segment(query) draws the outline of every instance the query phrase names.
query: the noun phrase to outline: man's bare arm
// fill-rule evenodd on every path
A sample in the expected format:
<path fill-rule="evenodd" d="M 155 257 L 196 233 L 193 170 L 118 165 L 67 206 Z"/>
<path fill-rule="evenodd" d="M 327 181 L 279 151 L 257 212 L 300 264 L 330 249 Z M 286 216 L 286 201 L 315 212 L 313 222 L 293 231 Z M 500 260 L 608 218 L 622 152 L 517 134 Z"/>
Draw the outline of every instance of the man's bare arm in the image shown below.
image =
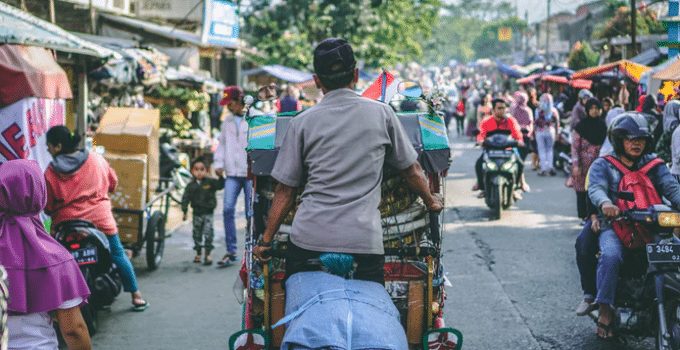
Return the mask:
<path fill-rule="evenodd" d="M 278 231 L 283 221 L 288 214 L 292 207 L 297 193 L 297 188 L 289 186 L 279 183 L 276 187 L 272 205 L 268 214 L 267 223 L 262 240 L 267 243 L 271 242 L 274 234 Z"/>
<path fill-rule="evenodd" d="M 418 162 L 415 163 L 401 172 L 401 176 L 406 180 L 408 186 L 412 191 L 416 192 L 430 211 L 438 212 L 444 209 L 441 199 L 433 195 L 430 191 L 429 185 L 422 168 Z"/>

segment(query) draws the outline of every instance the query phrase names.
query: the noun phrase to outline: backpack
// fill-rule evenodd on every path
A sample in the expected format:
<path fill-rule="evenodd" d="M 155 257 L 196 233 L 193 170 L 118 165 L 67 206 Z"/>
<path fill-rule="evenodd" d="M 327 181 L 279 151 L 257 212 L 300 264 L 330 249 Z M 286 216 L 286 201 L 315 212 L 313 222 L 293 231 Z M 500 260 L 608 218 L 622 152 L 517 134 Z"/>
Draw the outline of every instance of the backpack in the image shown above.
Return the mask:
<path fill-rule="evenodd" d="M 635 199 L 634 201 L 628 201 L 618 197 L 615 204 L 620 210 L 625 211 L 633 209 L 646 209 L 652 205 L 661 204 L 662 200 L 655 187 L 648 176 L 649 171 L 659 165 L 664 164 L 663 160 L 656 158 L 651 161 L 638 170 L 634 171 L 629 169 L 616 158 L 612 156 L 603 157 L 616 168 L 622 175 L 618 188 L 618 193 L 627 192 L 633 192 Z M 631 249 L 638 248 L 648 243 L 651 243 L 653 239 L 652 235 L 646 227 L 640 223 L 634 223 L 623 221 L 613 221 L 612 226 L 624 247 Z"/>

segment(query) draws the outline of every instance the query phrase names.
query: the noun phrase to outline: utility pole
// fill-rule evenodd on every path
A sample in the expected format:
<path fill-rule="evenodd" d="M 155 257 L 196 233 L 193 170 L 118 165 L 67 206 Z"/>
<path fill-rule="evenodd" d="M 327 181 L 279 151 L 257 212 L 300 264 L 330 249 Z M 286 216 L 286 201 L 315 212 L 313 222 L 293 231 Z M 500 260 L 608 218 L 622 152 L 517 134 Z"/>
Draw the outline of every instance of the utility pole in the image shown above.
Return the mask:
<path fill-rule="evenodd" d="M 26 0 L 21 0 L 20 2 L 20 6 L 21 10 L 24 10 L 22 11 L 28 12 L 28 9 L 26 4 Z"/>
<path fill-rule="evenodd" d="M 525 62 L 528 57 L 529 46 L 528 37 L 529 22 L 528 19 L 528 10 L 525 10 L 524 19 L 525 19 L 526 27 L 523 34 L 523 46 L 524 56 Z"/>
<path fill-rule="evenodd" d="M 56 24 L 55 4 L 54 1 L 55 0 L 49 0 L 49 11 L 50 21 L 52 24 Z"/>
<path fill-rule="evenodd" d="M 633 56 L 637 55 L 637 50 L 636 25 L 637 13 L 636 0 L 630 0 L 631 8 L 631 34 L 632 48 Z"/>
<path fill-rule="evenodd" d="M 95 9 L 93 4 L 93 0 L 89 0 L 89 10 L 90 30 L 92 35 L 96 34 L 96 16 Z"/>
<path fill-rule="evenodd" d="M 549 56 L 550 52 L 550 27 L 551 5 L 551 0 L 547 0 L 547 15 L 545 23 L 546 23 L 546 40 L 545 57 L 547 62 L 546 63 L 550 62 Z"/>

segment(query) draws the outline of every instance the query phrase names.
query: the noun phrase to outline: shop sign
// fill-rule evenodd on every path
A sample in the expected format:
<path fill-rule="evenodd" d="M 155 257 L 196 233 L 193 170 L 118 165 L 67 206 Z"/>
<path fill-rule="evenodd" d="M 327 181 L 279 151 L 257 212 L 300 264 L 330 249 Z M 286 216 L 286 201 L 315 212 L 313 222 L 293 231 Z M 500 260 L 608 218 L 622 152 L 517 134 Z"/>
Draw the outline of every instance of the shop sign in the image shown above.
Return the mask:
<path fill-rule="evenodd" d="M 204 0 L 203 27 L 201 39 L 203 43 L 219 46 L 237 46 L 240 29 L 239 24 L 238 7 L 234 2 L 225 0 Z"/>
<path fill-rule="evenodd" d="M 50 127 L 64 124 L 65 118 L 65 105 L 64 100 L 52 100 L 31 97 L 26 98 L 0 109 L 0 163 L 10 160 L 19 159 L 29 159 L 36 160 L 44 171 L 52 158 L 47 151 L 46 134 Z"/>

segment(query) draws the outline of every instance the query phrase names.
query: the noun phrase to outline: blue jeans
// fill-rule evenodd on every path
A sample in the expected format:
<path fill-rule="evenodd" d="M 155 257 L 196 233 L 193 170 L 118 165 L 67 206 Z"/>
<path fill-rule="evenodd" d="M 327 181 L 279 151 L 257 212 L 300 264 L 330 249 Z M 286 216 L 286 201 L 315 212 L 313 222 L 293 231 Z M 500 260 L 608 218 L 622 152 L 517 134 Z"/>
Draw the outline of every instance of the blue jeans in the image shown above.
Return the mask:
<path fill-rule="evenodd" d="M 620 267 L 623 261 L 623 247 L 616 233 L 611 229 L 607 229 L 600 234 L 599 238 L 600 256 L 597 269 L 597 292 L 596 303 L 612 305 L 614 304 Z"/>
<path fill-rule="evenodd" d="M 236 226 L 235 221 L 236 204 L 238 197 L 242 190 L 243 190 L 245 198 L 245 212 L 248 219 L 252 216 L 251 198 L 252 194 L 252 182 L 244 177 L 227 177 L 225 181 L 224 200 L 223 212 L 226 249 L 228 254 L 236 254 L 237 248 Z"/>
<path fill-rule="evenodd" d="M 122 280 L 124 291 L 133 293 L 138 291 L 138 285 L 133 267 L 129 259 L 126 254 L 123 246 L 118 234 L 107 236 L 109 243 L 113 262 L 116 264 Z"/>
<path fill-rule="evenodd" d="M 591 219 L 587 219 L 583 228 L 576 240 L 575 248 L 577 265 L 579 270 L 582 289 L 584 293 L 584 298 L 594 300 L 597 290 L 596 285 L 596 273 L 598 262 L 596 255 L 598 251 L 598 236 L 592 230 L 591 226 L 592 222 Z"/>

